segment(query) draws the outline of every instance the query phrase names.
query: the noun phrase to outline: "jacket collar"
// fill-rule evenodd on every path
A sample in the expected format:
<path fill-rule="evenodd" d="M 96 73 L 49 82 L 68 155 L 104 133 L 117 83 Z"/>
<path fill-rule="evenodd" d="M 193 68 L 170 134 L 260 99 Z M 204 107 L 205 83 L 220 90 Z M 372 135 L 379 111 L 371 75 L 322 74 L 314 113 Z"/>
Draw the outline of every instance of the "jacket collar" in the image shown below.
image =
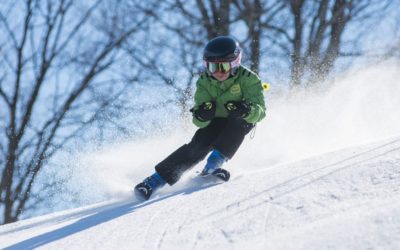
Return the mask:
<path fill-rule="evenodd" d="M 239 66 L 239 68 L 234 76 L 231 76 L 227 79 L 223 81 L 219 81 L 211 76 L 209 75 L 207 75 L 212 85 L 214 85 L 224 90 L 228 89 L 229 88 L 233 85 L 240 74 L 240 67 L 242 66 Z"/>

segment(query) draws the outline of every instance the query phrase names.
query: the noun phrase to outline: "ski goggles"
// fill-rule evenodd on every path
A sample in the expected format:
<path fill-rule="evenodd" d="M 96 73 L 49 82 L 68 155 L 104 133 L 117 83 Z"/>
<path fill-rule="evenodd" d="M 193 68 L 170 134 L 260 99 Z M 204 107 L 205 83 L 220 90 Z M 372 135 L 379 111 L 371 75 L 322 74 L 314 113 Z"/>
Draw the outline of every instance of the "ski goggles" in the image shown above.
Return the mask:
<path fill-rule="evenodd" d="M 205 62 L 207 70 L 212 74 L 217 73 L 215 72 L 226 73 L 230 72 L 231 68 L 231 63 L 229 62 Z"/>

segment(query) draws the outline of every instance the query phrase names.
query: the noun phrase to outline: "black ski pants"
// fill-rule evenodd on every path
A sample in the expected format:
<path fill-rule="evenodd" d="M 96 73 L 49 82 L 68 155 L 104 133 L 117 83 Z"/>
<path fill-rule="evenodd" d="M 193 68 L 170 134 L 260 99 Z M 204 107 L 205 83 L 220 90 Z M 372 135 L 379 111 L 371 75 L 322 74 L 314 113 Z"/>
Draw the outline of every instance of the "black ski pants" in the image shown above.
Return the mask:
<path fill-rule="evenodd" d="M 199 129 L 195 133 L 191 141 L 187 144 L 185 144 L 179 148 L 165 159 L 155 166 L 155 170 L 168 184 L 172 185 L 177 182 L 185 171 L 189 170 L 199 162 L 205 158 L 210 151 L 217 150 L 228 159 L 231 159 L 236 152 L 243 141 L 246 134 L 250 132 L 254 125 L 248 123 L 242 119 L 226 118 L 214 118 L 207 127 Z"/>

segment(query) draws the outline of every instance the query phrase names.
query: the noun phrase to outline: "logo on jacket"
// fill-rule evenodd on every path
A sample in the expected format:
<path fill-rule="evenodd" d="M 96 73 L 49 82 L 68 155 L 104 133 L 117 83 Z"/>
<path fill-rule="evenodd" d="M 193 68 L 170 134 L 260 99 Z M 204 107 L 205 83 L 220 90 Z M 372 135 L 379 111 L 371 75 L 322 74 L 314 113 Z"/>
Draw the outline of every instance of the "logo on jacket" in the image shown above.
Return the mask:
<path fill-rule="evenodd" d="M 236 85 L 233 85 L 230 89 L 231 94 L 239 94 L 241 93 L 241 89 L 239 84 L 234 84 Z"/>

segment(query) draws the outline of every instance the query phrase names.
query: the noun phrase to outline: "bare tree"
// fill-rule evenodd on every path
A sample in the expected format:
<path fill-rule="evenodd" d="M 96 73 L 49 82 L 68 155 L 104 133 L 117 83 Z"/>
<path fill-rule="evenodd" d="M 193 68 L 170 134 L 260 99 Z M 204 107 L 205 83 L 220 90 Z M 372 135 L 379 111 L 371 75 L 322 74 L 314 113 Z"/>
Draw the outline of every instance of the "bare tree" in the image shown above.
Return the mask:
<path fill-rule="evenodd" d="M 387 7 L 387 3 L 381 1 L 337 0 L 333 1 L 325 0 L 317 1 L 291 0 L 285 2 L 287 9 L 277 16 L 277 20 L 264 26 L 268 33 L 267 37 L 283 51 L 291 56 L 291 81 L 294 86 L 298 86 L 304 84 L 311 84 L 323 80 L 332 71 L 335 61 L 340 57 L 349 54 L 342 50 L 342 45 L 345 39 L 344 34 L 345 30 L 362 19 L 363 23 L 376 13 L 379 13 Z M 355 43 L 358 39 L 352 35 L 346 41 Z"/>
<path fill-rule="evenodd" d="M 192 46 L 194 50 L 200 50 L 206 41 L 218 35 L 229 35 L 233 29 L 236 33 L 243 29 L 246 35 L 240 35 L 241 43 L 246 51 L 253 71 L 259 72 L 261 64 L 265 54 L 280 54 L 278 60 L 285 61 L 284 57 L 289 58 L 290 76 L 292 85 L 297 86 L 311 84 L 322 80 L 329 75 L 338 59 L 345 56 L 360 56 L 363 52 L 357 51 L 357 45 L 367 30 L 358 29 L 357 36 L 353 34 L 345 36 L 345 31 L 351 28 L 356 30 L 372 17 L 379 15 L 384 11 L 390 1 L 370 0 L 366 1 L 354 0 L 325 0 L 315 1 L 293 0 L 258 0 L 246 1 L 242 0 L 220 1 L 188 1 L 172 0 L 164 2 L 165 10 L 174 18 L 166 20 L 158 19 L 169 30 L 175 33 L 179 39 Z M 349 44 L 353 44 L 352 48 L 348 50 Z M 245 30 L 241 25 L 245 23 Z"/>
<path fill-rule="evenodd" d="M 243 43 L 250 42 L 249 50 L 251 69 L 256 72 L 259 72 L 260 68 L 260 63 L 262 54 L 261 49 L 263 34 L 268 31 L 268 27 L 270 27 L 270 23 L 274 20 L 275 16 L 279 14 L 285 7 L 285 3 L 281 1 L 268 1 L 256 0 L 252 1 L 242 0 L 235 0 L 232 1 L 236 11 L 235 12 L 233 19 L 234 22 L 238 22 L 242 21 L 246 24 L 247 28 L 247 36 Z"/>
<path fill-rule="evenodd" d="M 120 55 L 119 50 L 124 41 L 140 30 L 149 16 L 137 12 L 135 22 L 123 20 L 123 8 L 101 0 L 95 1 L 89 6 L 70 0 L 51 1 L 27 0 L 18 2 L 10 1 L 0 6 L 1 57 L 0 88 L 0 168 L 1 173 L 0 198 L 1 223 L 9 223 L 17 220 L 27 208 L 27 201 L 41 201 L 33 191 L 34 182 L 41 171 L 57 152 L 73 139 L 83 134 L 86 128 L 103 117 L 113 106 L 114 101 L 126 90 L 129 84 L 114 81 L 112 69 Z M 106 10 L 113 6 L 112 12 Z"/>
<path fill-rule="evenodd" d="M 131 61 L 135 63 L 141 68 L 146 69 L 145 77 L 148 82 L 152 82 L 152 88 L 167 88 L 174 95 L 159 99 L 156 108 L 170 104 L 180 108 L 181 117 L 186 117 L 190 108 L 192 100 L 194 82 L 195 78 L 201 70 L 199 66 L 201 63 L 201 55 L 205 40 L 209 37 L 213 37 L 217 34 L 226 34 L 229 29 L 229 25 L 224 22 L 228 22 L 224 20 L 228 18 L 229 8 L 224 7 L 229 1 L 220 4 L 213 1 L 192 1 L 188 2 L 177 0 L 171 0 L 157 3 L 157 9 L 152 6 L 144 7 L 144 11 L 153 17 L 158 21 L 148 27 L 147 32 L 143 39 L 146 41 L 143 46 L 135 46 L 135 42 L 128 41 L 124 47 L 124 50 L 131 59 Z M 224 27 L 219 26 L 220 23 L 225 23 Z M 157 35 L 151 32 L 157 29 Z M 152 108 L 156 106 L 147 106 L 147 109 Z"/>
<path fill-rule="evenodd" d="M 199 9 L 201 13 L 203 25 L 206 27 L 208 38 L 209 39 L 222 35 L 229 35 L 230 13 L 230 8 L 231 0 L 225 0 L 215 1 L 211 0 L 207 1 L 200 0 L 196 0 Z M 207 4 L 209 7 L 209 11 L 207 11 Z"/>

